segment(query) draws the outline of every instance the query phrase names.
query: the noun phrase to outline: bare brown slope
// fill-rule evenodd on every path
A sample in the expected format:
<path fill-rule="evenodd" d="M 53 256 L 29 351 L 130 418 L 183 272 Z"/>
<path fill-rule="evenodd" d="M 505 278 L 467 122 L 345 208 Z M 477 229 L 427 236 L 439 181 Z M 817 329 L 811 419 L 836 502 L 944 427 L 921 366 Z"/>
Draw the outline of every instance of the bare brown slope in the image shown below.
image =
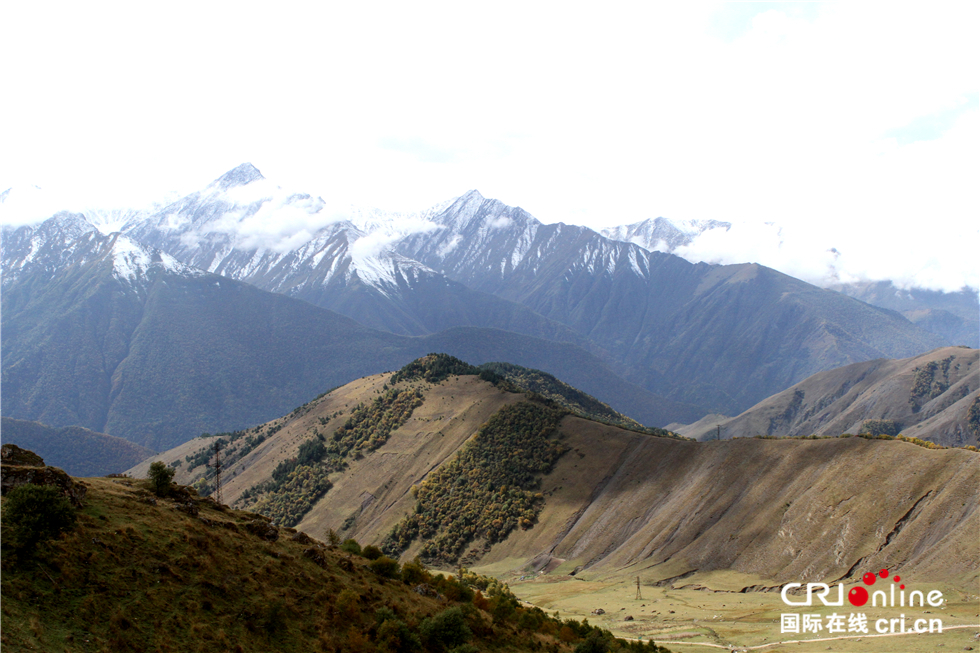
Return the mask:
<path fill-rule="evenodd" d="M 566 561 L 560 569 L 569 570 L 582 566 L 585 576 L 627 575 L 642 571 L 646 580 L 666 579 L 698 570 L 730 569 L 782 582 L 797 579 L 815 581 L 842 578 L 857 568 L 897 568 L 906 576 L 963 583 L 976 581 L 980 564 L 978 499 L 980 494 L 980 455 L 962 450 L 929 450 L 899 441 L 870 441 L 858 438 L 780 441 L 756 439 L 699 443 L 645 437 L 570 417 L 563 427 L 577 453 L 564 457 L 542 485 L 549 500 L 534 530 L 513 535 L 489 554 L 483 564 L 543 554 Z"/>
<path fill-rule="evenodd" d="M 395 430 L 386 444 L 360 459 L 352 459 L 347 470 L 329 475 L 333 488 L 315 505 L 297 527 L 316 537 L 323 537 L 330 528 L 365 542 L 379 541 L 412 506 L 411 487 L 453 455 L 489 417 L 503 406 L 522 400 L 524 395 L 504 392 L 474 376 L 456 376 L 437 385 L 425 384 L 425 402 L 415 410 L 407 422 Z M 223 455 L 228 464 L 224 471 L 223 498 L 230 505 L 235 504 L 246 490 L 269 480 L 278 463 L 296 455 L 301 444 L 311 439 L 314 427 L 329 438 L 358 404 L 371 402 L 392 376 L 388 373 L 363 378 L 332 391 L 291 414 L 256 428 L 254 433 L 273 432 L 262 444 L 240 458 L 244 437 L 224 449 Z M 214 438 L 196 438 L 175 448 L 146 460 L 128 471 L 132 476 L 145 477 L 151 461 L 161 460 L 170 465 L 177 463 L 175 481 L 193 485 L 211 472 L 203 464 L 191 469 L 186 459 L 212 445 Z M 334 416 L 326 425 L 321 425 L 319 419 Z M 344 529 L 344 523 L 353 516 L 354 520 Z"/>
<path fill-rule="evenodd" d="M 574 417 L 565 417 L 561 428 L 570 449 L 541 483 L 546 503 L 533 529 L 514 532 L 478 562 L 500 570 L 521 568 L 533 558 L 567 573 L 581 566 L 580 575 L 600 577 L 642 574 L 646 583 L 699 571 L 730 569 L 763 579 L 757 584 L 768 586 L 793 580 L 827 581 L 885 566 L 911 578 L 962 584 L 977 581 L 979 560 L 980 455 L 962 450 L 929 450 L 899 441 L 872 441 L 856 438 L 781 441 L 748 439 L 700 443 L 654 437 Z M 319 538 L 332 529 L 365 543 L 380 544 L 395 523 L 415 508 L 411 487 L 452 457 L 501 406 L 523 400 L 523 395 L 506 393 L 475 377 L 455 377 L 425 390 L 425 401 L 384 445 L 329 477 L 334 487 L 315 504 L 298 527 Z M 234 502 L 244 489 L 268 479 L 277 462 L 294 455 L 320 418 L 371 400 L 390 378 L 379 374 L 340 388 L 283 419 L 283 427 L 261 446 L 228 468 L 225 501 Z M 328 435 L 343 422 L 343 414 L 320 429 Z M 161 459 L 174 460 L 190 452 L 174 450 Z M 404 554 L 410 558 L 418 550 L 418 542 Z"/>
<path fill-rule="evenodd" d="M 748 437 L 756 435 L 836 435 L 860 432 L 865 420 L 881 419 L 894 421 L 903 434 L 950 446 L 976 445 L 979 434 L 971 432 L 968 425 L 968 408 L 980 393 L 980 350 L 947 346 L 916 357 L 896 360 L 882 359 L 858 363 L 816 374 L 788 389 L 764 400 L 736 417 L 692 424 L 688 428 L 669 425 L 680 434 L 699 439 L 712 439 L 717 425 L 721 425 L 721 438 Z"/>

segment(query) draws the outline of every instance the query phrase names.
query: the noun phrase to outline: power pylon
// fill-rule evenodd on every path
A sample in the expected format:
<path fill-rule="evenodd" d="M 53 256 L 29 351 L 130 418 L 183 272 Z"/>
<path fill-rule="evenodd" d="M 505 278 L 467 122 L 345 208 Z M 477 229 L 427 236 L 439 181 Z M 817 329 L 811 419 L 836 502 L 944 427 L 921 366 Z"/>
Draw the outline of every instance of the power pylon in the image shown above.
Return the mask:
<path fill-rule="evenodd" d="M 636 577 L 636 599 L 638 600 L 642 600 L 640 585 L 640 577 Z"/>
<path fill-rule="evenodd" d="M 220 459 L 221 441 L 217 439 L 213 446 L 214 458 L 215 456 L 214 464 L 207 464 L 208 467 L 215 469 L 215 489 L 212 495 L 215 500 L 220 504 L 223 504 L 223 501 L 221 485 L 221 474 L 222 464 Z"/>

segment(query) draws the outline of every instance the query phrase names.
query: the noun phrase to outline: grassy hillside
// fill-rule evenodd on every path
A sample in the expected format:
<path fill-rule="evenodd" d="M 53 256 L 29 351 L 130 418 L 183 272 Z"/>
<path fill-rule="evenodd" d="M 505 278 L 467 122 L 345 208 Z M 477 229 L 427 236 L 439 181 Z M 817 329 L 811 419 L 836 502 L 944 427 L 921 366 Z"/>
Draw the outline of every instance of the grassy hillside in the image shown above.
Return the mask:
<path fill-rule="evenodd" d="M 179 487 L 165 499 L 152 495 L 144 482 L 131 479 L 88 479 L 85 506 L 78 511 L 76 527 L 26 557 L 13 555 L 5 518 L 2 585 L 2 643 L 4 651 L 203 651 L 371 651 L 570 651 L 598 639 L 612 650 L 667 650 L 649 645 L 641 646 L 612 641 L 608 634 L 572 620 L 558 621 L 539 610 L 522 607 L 505 586 L 468 573 L 465 584 L 429 572 L 415 562 L 402 566 L 389 559 L 351 554 L 360 547 L 326 545 L 290 529 L 279 529 L 257 514 L 226 508 Z"/>
<path fill-rule="evenodd" d="M 103 476 L 113 473 L 120 473 L 152 455 L 154 451 L 123 439 L 79 427 L 53 428 L 39 423 L 3 417 L 0 421 L 3 443 L 12 443 L 35 452 L 43 458 L 52 466 L 61 468 L 71 475 L 80 477 Z"/>

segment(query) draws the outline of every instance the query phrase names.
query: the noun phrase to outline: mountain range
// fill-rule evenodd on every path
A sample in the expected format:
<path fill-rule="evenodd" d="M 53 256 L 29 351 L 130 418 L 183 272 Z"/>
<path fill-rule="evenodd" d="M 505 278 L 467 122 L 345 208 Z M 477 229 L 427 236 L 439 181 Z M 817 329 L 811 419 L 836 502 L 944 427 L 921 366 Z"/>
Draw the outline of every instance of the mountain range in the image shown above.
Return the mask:
<path fill-rule="evenodd" d="M 160 449 L 204 431 L 258 423 L 330 387 L 369 373 L 395 368 L 428 351 L 445 351 L 476 363 L 498 361 L 533 367 L 557 375 L 645 424 L 689 423 L 709 413 L 736 414 L 815 373 L 868 359 L 910 357 L 950 343 L 897 314 L 754 264 L 720 266 L 690 262 L 573 225 L 543 224 L 522 210 L 472 192 L 411 216 L 369 211 L 330 216 L 322 199 L 283 191 L 245 163 L 200 190 L 153 211 L 55 215 L 43 224 L 3 230 L 3 406 L 5 415 L 60 426 L 76 424 Z M 688 225 L 688 229 L 719 228 L 721 224 Z"/>
<path fill-rule="evenodd" d="M 77 215 L 62 214 L 34 227 L 22 227 L 4 239 L 2 375 L 4 415 L 57 427 L 76 425 L 123 438 L 160 451 L 205 432 L 261 423 L 328 389 L 363 375 L 400 366 L 430 350 L 446 351 L 476 362 L 519 362 L 551 372 L 600 397 L 608 397 L 624 412 L 645 423 L 666 423 L 672 414 L 696 417 L 696 410 L 655 396 L 619 378 L 599 359 L 575 345 L 536 338 L 497 329 L 458 327 L 425 337 L 408 337 L 368 328 L 332 311 L 182 264 L 169 255 L 137 243 L 119 232 L 104 236 Z"/>

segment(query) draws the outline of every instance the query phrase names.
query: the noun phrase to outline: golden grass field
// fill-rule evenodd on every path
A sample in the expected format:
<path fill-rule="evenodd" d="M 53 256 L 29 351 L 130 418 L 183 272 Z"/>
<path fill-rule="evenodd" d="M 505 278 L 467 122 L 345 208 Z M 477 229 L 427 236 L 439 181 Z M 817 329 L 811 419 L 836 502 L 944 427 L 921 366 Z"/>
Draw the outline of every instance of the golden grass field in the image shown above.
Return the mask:
<path fill-rule="evenodd" d="M 847 603 L 842 607 L 795 608 L 784 605 L 778 592 L 740 592 L 731 589 L 753 579 L 730 572 L 711 572 L 686 578 L 674 587 L 641 586 L 642 599 L 636 599 L 635 578 L 600 580 L 579 580 L 574 577 L 541 575 L 524 581 L 518 575 L 504 576 L 517 596 L 551 613 L 558 611 L 563 618 L 589 619 L 589 623 L 608 629 L 617 636 L 650 639 L 680 653 L 708 653 L 721 650 L 808 653 L 820 651 L 844 651 L 858 653 L 874 653 L 942 651 L 980 650 L 980 595 L 942 585 L 916 585 L 915 589 L 942 591 L 947 604 L 940 608 L 886 608 L 854 607 Z M 940 618 L 944 627 L 944 633 L 877 636 L 842 634 L 852 638 L 796 643 L 778 643 L 793 640 L 842 636 L 828 633 L 800 635 L 780 633 L 780 614 L 793 612 L 828 615 L 836 611 L 839 615 L 863 611 L 869 617 L 869 635 L 876 635 L 873 620 L 897 618 L 904 612 L 907 628 L 915 618 Z M 599 607 L 606 613 L 598 616 L 591 613 Z"/>

